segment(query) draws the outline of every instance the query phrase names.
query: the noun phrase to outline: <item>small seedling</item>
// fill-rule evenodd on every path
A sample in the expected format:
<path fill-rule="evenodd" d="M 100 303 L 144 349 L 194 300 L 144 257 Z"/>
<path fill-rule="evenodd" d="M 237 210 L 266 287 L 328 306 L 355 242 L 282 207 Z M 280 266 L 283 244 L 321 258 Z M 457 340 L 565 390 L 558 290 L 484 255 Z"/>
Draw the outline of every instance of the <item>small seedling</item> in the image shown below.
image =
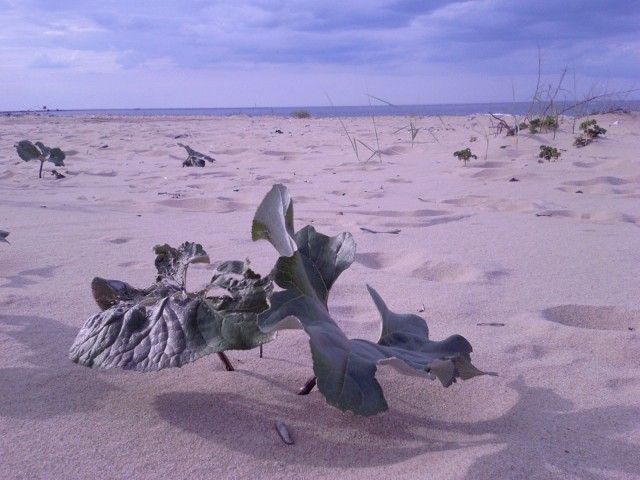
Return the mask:
<path fill-rule="evenodd" d="M 291 112 L 291 116 L 294 118 L 301 119 L 306 119 L 311 117 L 311 114 L 306 110 L 296 110 Z"/>
<path fill-rule="evenodd" d="M 42 178 L 42 172 L 43 166 L 46 161 L 52 162 L 56 166 L 64 166 L 65 153 L 59 147 L 51 148 L 47 147 L 41 142 L 37 142 L 34 144 L 26 139 L 14 145 L 20 158 L 27 162 L 36 159 L 40 161 L 39 178 Z"/>
<path fill-rule="evenodd" d="M 550 162 L 552 158 L 555 160 L 557 160 L 561 154 L 556 148 L 549 146 L 545 145 L 541 145 L 540 148 L 539 159 L 545 159 Z"/>
<path fill-rule="evenodd" d="M 606 130 L 598 125 L 596 119 L 590 119 L 592 120 L 587 120 L 581 123 L 579 127 L 584 133 L 574 139 L 574 146 L 578 147 L 582 147 L 586 146 L 597 139 L 601 135 L 606 134 Z"/>
<path fill-rule="evenodd" d="M 586 137 L 591 139 L 595 139 L 601 135 L 605 135 L 607 130 L 597 125 L 596 119 L 592 119 L 587 121 L 582 122 L 579 127 L 583 132 Z"/>
<path fill-rule="evenodd" d="M 478 159 L 476 155 L 472 154 L 470 148 L 466 148 L 466 149 L 454 152 L 453 155 L 464 162 L 464 164 L 466 167 L 468 162 L 471 158 L 476 159 Z"/>
<path fill-rule="evenodd" d="M 205 160 L 212 163 L 216 160 L 192 149 L 187 145 L 182 144 L 178 142 L 178 145 L 186 149 L 188 154 L 188 158 L 183 162 L 182 167 L 191 167 L 195 166 L 200 167 L 205 167 Z"/>

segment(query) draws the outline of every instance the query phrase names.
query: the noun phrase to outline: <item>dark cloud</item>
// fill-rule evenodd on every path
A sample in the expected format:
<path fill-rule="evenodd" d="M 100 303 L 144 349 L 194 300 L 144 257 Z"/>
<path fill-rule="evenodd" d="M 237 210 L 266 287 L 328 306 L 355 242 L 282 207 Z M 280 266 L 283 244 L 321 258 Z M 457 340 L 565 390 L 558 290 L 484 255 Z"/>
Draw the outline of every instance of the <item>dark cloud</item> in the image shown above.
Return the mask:
<path fill-rule="evenodd" d="M 0 0 L 0 61 L 14 69 L 21 64 L 25 76 L 32 69 L 79 70 L 91 70 L 103 60 L 110 66 L 101 67 L 101 73 L 109 70 L 140 71 L 151 65 L 165 65 L 165 72 L 192 71 L 198 76 L 213 72 L 262 68 L 290 72 L 308 71 L 342 74 L 379 75 L 398 78 L 473 77 L 493 79 L 537 74 L 539 55 L 544 73 L 557 75 L 566 67 L 575 72 L 595 78 L 618 78 L 636 81 L 640 67 L 640 40 L 636 31 L 640 20 L 640 9 L 629 8 L 629 2 L 606 2 L 590 0 L 537 0 L 533 2 L 516 2 L 512 0 L 326 0 L 313 2 L 306 0 L 148 0 L 88 2 L 84 0 Z"/>

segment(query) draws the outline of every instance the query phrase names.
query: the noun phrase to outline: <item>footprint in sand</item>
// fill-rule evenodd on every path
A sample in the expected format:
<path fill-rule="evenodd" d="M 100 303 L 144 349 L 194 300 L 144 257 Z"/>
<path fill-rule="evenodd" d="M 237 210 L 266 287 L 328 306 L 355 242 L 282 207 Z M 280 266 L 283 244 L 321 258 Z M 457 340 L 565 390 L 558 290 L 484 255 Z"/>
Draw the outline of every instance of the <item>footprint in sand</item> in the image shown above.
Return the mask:
<path fill-rule="evenodd" d="M 199 212 L 206 212 L 229 213 L 241 210 L 247 209 L 248 205 L 236 201 L 227 197 L 220 197 L 216 198 L 189 198 L 167 199 L 156 202 L 157 204 L 186 211 Z"/>
<path fill-rule="evenodd" d="M 609 185 L 616 186 L 632 183 L 631 181 L 626 179 L 612 176 L 602 176 L 587 180 L 563 182 L 562 185 L 577 186 Z"/>
<path fill-rule="evenodd" d="M 501 270 L 485 271 L 472 265 L 446 261 L 438 261 L 426 260 L 418 255 L 395 256 L 381 252 L 355 254 L 355 262 L 365 267 L 378 270 L 384 269 L 428 281 L 447 283 L 465 283 L 495 281 L 505 276 L 508 272 Z"/>
<path fill-rule="evenodd" d="M 610 306 L 564 305 L 561 305 L 543 310 L 542 314 L 546 320 L 573 327 L 601 330 L 612 330 L 635 331 L 640 329 L 640 310 L 632 310 L 620 307 Z"/>
<path fill-rule="evenodd" d="M 132 239 L 130 238 L 123 237 L 120 237 L 116 238 L 107 239 L 105 240 L 109 243 L 116 244 L 123 244 L 128 242 Z"/>

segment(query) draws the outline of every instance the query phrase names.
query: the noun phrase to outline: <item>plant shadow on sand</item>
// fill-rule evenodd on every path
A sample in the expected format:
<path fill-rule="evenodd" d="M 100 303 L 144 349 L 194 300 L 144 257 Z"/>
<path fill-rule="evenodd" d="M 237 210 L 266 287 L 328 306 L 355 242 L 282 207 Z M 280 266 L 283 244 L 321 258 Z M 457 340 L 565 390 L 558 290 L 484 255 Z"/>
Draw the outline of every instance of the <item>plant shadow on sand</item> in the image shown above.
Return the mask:
<path fill-rule="evenodd" d="M 261 400 L 258 394 L 238 395 L 234 393 L 172 392 L 156 396 L 155 407 L 161 417 L 174 426 L 262 461 L 273 461 L 329 468 L 368 468 L 399 463 L 424 454 L 488 447 L 499 451 L 481 456 L 470 465 L 464 478 L 549 478 L 573 475 L 582 479 L 598 479 L 603 471 L 614 471 L 628 475 L 640 475 L 640 459 L 636 454 L 637 446 L 620 438 L 622 433 L 636 429 L 640 418 L 640 408 L 624 406 L 599 407 L 577 412 L 573 404 L 550 389 L 529 386 L 520 378 L 507 384 L 518 394 L 518 401 L 503 415 L 494 419 L 472 423 L 443 422 L 396 408 L 382 415 L 366 418 L 343 414 L 319 403 L 311 405 L 289 391 L 272 404 Z M 291 429 L 297 443 L 314 445 L 313 455 L 302 456 L 296 446 L 285 448 L 277 439 L 273 426 L 276 417 L 282 418 Z"/>
<path fill-rule="evenodd" d="M 78 368 L 69 360 L 67 354 L 68 348 L 77 332 L 75 328 L 63 324 L 53 319 L 33 316 L 9 315 L 0 315 L 0 335 L 8 337 L 21 346 L 20 352 L 29 351 L 15 358 L 22 363 L 28 363 L 33 366 L 8 367 L 0 368 L 0 417 L 8 417 L 44 420 L 61 415 L 98 410 L 106 393 L 115 389 L 111 384 L 88 372 Z"/>

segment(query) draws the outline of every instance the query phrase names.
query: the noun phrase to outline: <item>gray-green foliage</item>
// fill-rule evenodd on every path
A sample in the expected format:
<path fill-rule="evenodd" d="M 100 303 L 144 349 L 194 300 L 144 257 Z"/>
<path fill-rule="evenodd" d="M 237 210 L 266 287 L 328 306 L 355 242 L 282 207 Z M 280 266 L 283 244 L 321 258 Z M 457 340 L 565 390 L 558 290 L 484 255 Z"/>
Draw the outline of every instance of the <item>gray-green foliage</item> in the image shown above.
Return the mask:
<path fill-rule="evenodd" d="M 59 147 L 50 148 L 46 146 L 41 142 L 37 142 L 34 144 L 27 140 L 21 140 L 18 144 L 14 145 L 20 158 L 25 161 L 38 160 L 40 161 L 39 178 L 42 178 L 42 172 L 43 166 L 46 161 L 52 162 L 56 166 L 64 166 L 65 153 Z"/>
<path fill-rule="evenodd" d="M 294 118 L 301 119 L 306 119 L 311 118 L 311 115 L 309 111 L 305 110 L 295 110 L 291 112 L 291 116 Z"/>
<path fill-rule="evenodd" d="M 547 161 L 551 161 L 551 159 L 558 160 L 559 156 L 561 156 L 561 152 L 558 152 L 557 148 L 545 145 L 540 145 L 539 159 L 546 159 Z"/>
<path fill-rule="evenodd" d="M 460 160 L 463 161 L 465 166 L 466 166 L 468 162 L 471 158 L 476 159 L 478 159 L 476 155 L 472 154 L 470 148 L 465 148 L 465 149 L 458 151 L 457 151 L 452 154 Z"/>
<path fill-rule="evenodd" d="M 143 371 L 158 370 L 169 367 L 178 367 L 209 354 L 229 350 L 252 349 L 272 339 L 272 334 L 259 332 L 257 325 L 257 313 L 268 309 L 267 298 L 272 289 L 272 281 L 267 277 L 262 277 L 251 270 L 245 262 L 231 261 L 222 263 L 214 273 L 211 281 L 201 292 L 187 292 L 185 285 L 188 265 L 195 263 L 209 263 L 209 258 L 200 245 L 187 242 L 177 249 L 164 245 L 155 247 L 157 276 L 157 282 L 145 289 L 138 289 L 124 282 L 96 277 L 92 283 L 92 291 L 97 304 L 104 310 L 89 318 L 79 333 L 69 353 L 71 360 L 87 367 L 108 368 L 115 367 Z M 216 296 L 208 296 L 208 291 L 214 288 L 224 292 Z"/>
<path fill-rule="evenodd" d="M 583 147 L 589 145 L 593 141 L 597 140 L 600 135 L 606 135 L 607 130 L 597 125 L 597 121 L 594 119 L 584 121 L 580 124 L 579 129 L 584 133 L 575 138 L 574 142 L 574 146 L 579 147 Z"/>
<path fill-rule="evenodd" d="M 269 240 L 282 256 L 278 260 L 272 274 L 274 282 L 282 289 L 271 294 L 269 310 L 260 314 L 258 318 L 260 329 L 268 333 L 283 328 L 295 328 L 290 319 L 294 316 L 309 336 L 314 370 L 319 390 L 330 404 L 344 411 L 350 410 L 359 415 L 372 415 L 384 411 L 388 408 L 380 385 L 375 377 L 378 366 L 387 364 L 406 374 L 439 379 L 446 388 L 460 378 L 465 379 L 484 374 L 470 363 L 471 344 L 461 336 L 455 335 L 439 342 L 429 340 L 427 324 L 422 318 L 412 314 L 397 314 L 389 310 L 377 292 L 369 286 L 369 291 L 381 315 L 382 333 L 377 343 L 359 339 L 348 339 L 328 311 L 329 292 L 340 274 L 354 261 L 356 246 L 351 234 L 343 233 L 335 237 L 327 237 L 308 225 L 293 236 L 293 223 L 285 218 L 267 218 L 256 214 L 253 231 L 253 240 L 261 238 Z M 292 218 L 293 204 L 284 186 L 276 185 L 264 200 L 259 210 L 285 212 Z M 281 242 L 283 236 L 290 236 L 291 242 Z M 293 242 L 297 246 L 290 256 L 290 246 Z"/>
<path fill-rule="evenodd" d="M 388 409 L 381 387 L 375 377 L 378 366 L 389 365 L 406 374 L 439 379 L 446 388 L 457 380 L 484 374 L 470 362 L 471 344 L 457 334 L 439 342 L 430 340 L 426 322 L 417 315 L 392 313 L 374 288 L 367 287 L 381 315 L 381 336 L 377 342 L 348 338 L 330 315 L 328 307 L 329 294 L 337 279 L 354 262 L 356 247 L 353 236 L 346 232 L 334 237 L 323 235 L 309 225 L 295 233 L 292 198 L 284 185 L 274 185 L 257 209 L 252 226 L 252 240 L 268 239 L 280 255 L 270 274 L 265 278 L 251 271 L 243 261 L 224 262 L 216 271 L 209 285 L 199 292 L 188 293 L 185 286 L 188 266 L 192 263 L 209 262 L 209 258 L 200 245 L 187 242 L 177 249 L 164 245 L 155 247 L 158 281 L 147 289 L 137 289 L 123 282 L 96 278 L 92 284 L 94 296 L 102 311 L 87 320 L 70 351 L 70 358 L 81 365 L 106 368 L 115 367 L 145 371 L 180 366 L 208 354 L 233 349 L 253 348 L 272 339 L 276 331 L 285 328 L 302 328 L 309 336 L 314 372 L 319 390 L 330 404 L 344 411 L 351 411 L 358 415 L 372 415 Z M 219 296 L 208 296 L 208 291 L 214 287 L 226 292 Z"/>
<path fill-rule="evenodd" d="M 557 118 L 550 115 L 545 116 L 531 119 L 529 123 L 523 122 L 519 125 L 519 129 L 522 130 L 528 128 L 530 133 L 534 134 L 537 133 L 552 131 L 557 129 L 558 125 Z"/>

